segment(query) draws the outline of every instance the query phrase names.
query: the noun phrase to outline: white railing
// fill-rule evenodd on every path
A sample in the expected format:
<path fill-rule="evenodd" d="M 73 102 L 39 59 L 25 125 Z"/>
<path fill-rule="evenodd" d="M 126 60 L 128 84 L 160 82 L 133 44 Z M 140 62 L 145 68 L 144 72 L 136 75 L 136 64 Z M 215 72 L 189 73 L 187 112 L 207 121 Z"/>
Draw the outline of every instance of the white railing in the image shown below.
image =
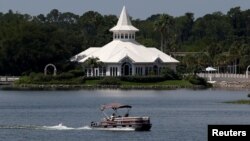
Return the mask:
<path fill-rule="evenodd" d="M 208 78 L 212 77 L 213 78 L 235 78 L 248 79 L 247 75 L 245 74 L 237 74 L 223 73 L 198 73 L 197 75 L 201 77 Z"/>

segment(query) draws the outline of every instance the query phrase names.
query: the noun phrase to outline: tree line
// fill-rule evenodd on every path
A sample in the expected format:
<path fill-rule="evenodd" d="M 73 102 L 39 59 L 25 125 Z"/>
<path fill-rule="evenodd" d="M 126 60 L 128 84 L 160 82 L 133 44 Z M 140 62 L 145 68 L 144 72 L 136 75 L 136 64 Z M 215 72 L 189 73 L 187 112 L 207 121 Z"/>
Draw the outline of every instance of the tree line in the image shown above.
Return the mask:
<path fill-rule="evenodd" d="M 112 35 L 109 31 L 116 23 L 118 19 L 115 15 L 102 15 L 98 12 L 90 11 L 80 15 L 68 12 L 64 13 L 54 9 L 45 15 L 41 14 L 36 16 L 32 16 L 27 14 L 21 14 L 10 10 L 6 13 L 0 13 L 0 75 L 24 75 L 33 72 L 42 72 L 46 64 L 52 63 L 56 65 L 60 73 L 75 68 L 75 64 L 70 62 L 70 58 L 74 55 L 90 47 L 101 47 L 112 40 Z M 231 9 L 225 14 L 219 12 L 215 12 L 196 19 L 193 13 L 187 13 L 182 16 L 176 17 L 166 14 L 159 14 L 153 15 L 144 20 L 136 19 L 132 20 L 134 26 L 140 29 L 136 36 L 136 40 L 146 46 L 151 47 L 156 47 L 164 52 L 172 55 L 176 52 L 198 52 L 184 57 L 178 58 L 181 62 L 178 68 L 180 71 L 191 72 L 203 69 L 208 66 L 225 66 L 224 71 L 227 71 L 226 66 L 231 65 L 237 65 L 239 70 L 243 71 L 250 63 L 250 10 L 241 10 L 239 6 Z"/>

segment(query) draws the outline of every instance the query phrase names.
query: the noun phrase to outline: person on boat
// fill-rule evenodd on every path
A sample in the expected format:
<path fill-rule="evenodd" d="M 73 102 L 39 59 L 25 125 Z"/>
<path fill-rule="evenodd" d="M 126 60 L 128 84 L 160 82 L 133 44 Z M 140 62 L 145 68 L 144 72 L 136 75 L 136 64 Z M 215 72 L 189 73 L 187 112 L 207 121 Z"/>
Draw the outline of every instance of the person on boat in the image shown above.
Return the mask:
<path fill-rule="evenodd" d="M 130 116 L 129 115 L 129 113 L 127 113 L 123 116 L 126 117 Z"/>
<path fill-rule="evenodd" d="M 115 113 L 113 113 L 110 118 L 112 119 L 110 120 L 114 120 L 115 116 Z"/>

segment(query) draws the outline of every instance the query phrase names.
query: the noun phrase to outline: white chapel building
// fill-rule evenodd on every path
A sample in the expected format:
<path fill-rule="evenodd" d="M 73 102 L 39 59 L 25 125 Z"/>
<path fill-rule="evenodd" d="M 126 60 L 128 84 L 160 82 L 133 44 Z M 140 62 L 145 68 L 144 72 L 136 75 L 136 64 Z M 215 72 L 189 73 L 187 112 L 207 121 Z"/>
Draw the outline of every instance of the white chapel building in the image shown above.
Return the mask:
<path fill-rule="evenodd" d="M 117 25 L 110 29 L 111 32 L 113 32 L 113 41 L 107 44 L 102 47 L 91 47 L 84 51 L 78 54 L 72 58 L 72 61 L 77 61 L 80 63 L 84 63 L 87 59 L 92 57 L 96 57 L 100 59 L 100 61 L 104 63 L 104 67 L 100 68 L 95 68 L 94 71 L 90 68 L 87 68 L 86 71 L 88 77 L 95 76 L 128 76 L 135 75 L 144 76 L 153 74 L 155 75 L 159 75 L 162 69 L 166 67 L 170 68 L 175 71 L 176 69 L 176 65 L 180 62 L 154 47 L 146 47 L 135 41 L 136 36 L 135 33 L 139 31 L 138 29 L 131 24 L 130 18 L 126 10 L 125 6 L 124 6 L 120 15 Z"/>

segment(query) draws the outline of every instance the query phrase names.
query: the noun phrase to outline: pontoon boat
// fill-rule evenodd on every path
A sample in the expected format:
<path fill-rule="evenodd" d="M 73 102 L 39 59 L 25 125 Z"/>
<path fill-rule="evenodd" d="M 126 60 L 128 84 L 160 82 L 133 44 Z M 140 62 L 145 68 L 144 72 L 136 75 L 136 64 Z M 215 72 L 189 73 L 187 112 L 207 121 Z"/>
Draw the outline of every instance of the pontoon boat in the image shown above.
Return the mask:
<path fill-rule="evenodd" d="M 92 128 L 107 129 L 113 129 L 120 128 L 118 129 L 126 128 L 130 128 L 135 130 L 136 131 L 149 131 L 151 127 L 150 118 L 148 117 L 139 117 L 131 116 L 130 117 L 129 112 L 132 107 L 133 106 L 128 105 L 124 105 L 119 103 L 110 103 L 112 104 L 103 105 L 101 106 L 101 110 L 103 113 L 105 117 L 99 122 L 91 122 L 91 126 Z M 112 109 L 114 113 L 112 115 L 108 116 L 104 111 L 108 109 Z M 119 109 L 127 109 L 127 112 L 123 115 L 119 115 L 118 110 Z"/>

